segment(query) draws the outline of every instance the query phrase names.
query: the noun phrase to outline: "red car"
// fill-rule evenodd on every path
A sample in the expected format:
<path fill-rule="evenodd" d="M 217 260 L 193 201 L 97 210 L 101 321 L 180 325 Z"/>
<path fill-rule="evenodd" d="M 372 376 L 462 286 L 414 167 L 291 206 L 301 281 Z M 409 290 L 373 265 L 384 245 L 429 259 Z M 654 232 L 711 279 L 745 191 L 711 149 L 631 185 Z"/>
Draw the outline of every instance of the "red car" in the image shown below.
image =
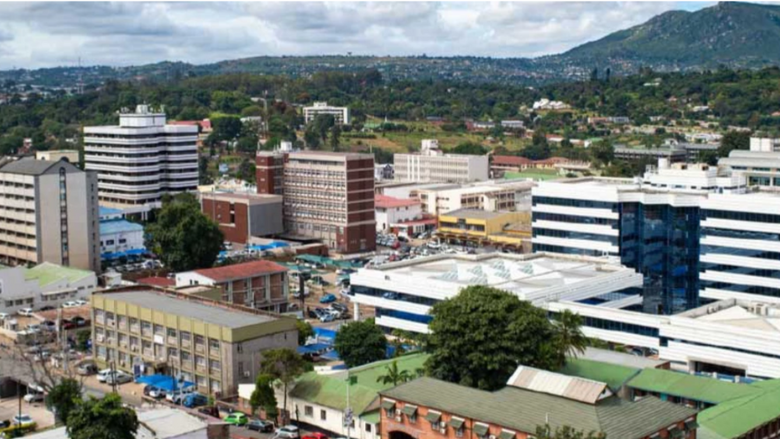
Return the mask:
<path fill-rule="evenodd" d="M 314 432 L 303 436 L 302 439 L 329 439 L 327 435 L 318 432 Z"/>

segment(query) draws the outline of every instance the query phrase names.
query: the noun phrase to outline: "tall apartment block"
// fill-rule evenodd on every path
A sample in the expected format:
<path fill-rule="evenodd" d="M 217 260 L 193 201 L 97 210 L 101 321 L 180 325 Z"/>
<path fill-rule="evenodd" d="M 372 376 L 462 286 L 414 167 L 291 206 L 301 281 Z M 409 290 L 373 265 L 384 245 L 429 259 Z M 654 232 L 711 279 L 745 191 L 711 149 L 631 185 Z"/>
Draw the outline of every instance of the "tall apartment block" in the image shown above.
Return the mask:
<path fill-rule="evenodd" d="M 306 123 L 313 121 L 317 116 L 324 115 L 329 115 L 333 116 L 336 124 L 339 125 L 349 125 L 351 120 L 349 109 L 348 107 L 339 107 L 331 106 L 326 102 L 314 102 L 312 106 L 308 107 L 304 107 L 304 118 Z"/>
<path fill-rule="evenodd" d="M 166 115 L 161 111 L 155 111 L 147 105 L 138 105 L 134 113 L 123 109 L 119 114 L 119 126 L 97 126 L 84 128 L 85 169 L 98 172 L 100 204 L 124 209 L 128 213 L 144 213 L 153 208 L 160 207 L 162 195 L 196 190 L 198 183 L 198 154 L 197 149 L 198 127 L 190 125 L 166 125 Z"/>
<path fill-rule="evenodd" d="M 55 161 L 37 160 L 29 158 L 11 162 L 0 168 L 0 261 L 6 265 L 37 264 L 45 262 L 99 272 L 100 267 L 98 193 L 98 180 L 95 172 L 85 172 L 65 160 Z"/>

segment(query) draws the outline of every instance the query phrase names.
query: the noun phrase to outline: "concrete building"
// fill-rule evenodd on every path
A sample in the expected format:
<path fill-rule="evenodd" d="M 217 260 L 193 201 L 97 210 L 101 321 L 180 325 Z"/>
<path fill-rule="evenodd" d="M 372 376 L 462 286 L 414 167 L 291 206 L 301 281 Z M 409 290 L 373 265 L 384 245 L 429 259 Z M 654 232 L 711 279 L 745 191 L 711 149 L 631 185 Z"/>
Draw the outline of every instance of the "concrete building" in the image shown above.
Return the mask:
<path fill-rule="evenodd" d="M 333 116 L 337 125 L 348 125 L 351 123 L 349 107 L 339 107 L 331 106 L 326 102 L 314 102 L 312 106 L 303 108 L 305 122 L 308 123 L 312 122 L 317 116 L 324 115 L 328 115 Z"/>
<path fill-rule="evenodd" d="M 0 168 L 0 262 L 8 265 L 50 263 L 99 272 L 98 182 L 95 172 L 85 172 L 65 161 L 47 161 L 28 158 L 11 162 Z"/>
<path fill-rule="evenodd" d="M 57 308 L 67 301 L 80 300 L 87 300 L 97 286 L 97 278 L 94 272 L 55 265 L 50 263 L 43 263 L 32 268 L 14 267 L 0 269 L 0 312 L 9 314 L 13 314 L 24 308 L 31 308 L 35 310 L 48 306 Z"/>
<path fill-rule="evenodd" d="M 332 250 L 343 253 L 371 251 L 375 248 L 376 226 L 374 204 L 374 160 L 371 154 L 315 152 L 307 151 L 290 153 L 286 156 L 284 166 L 284 225 L 288 236 L 322 240 Z"/>
<path fill-rule="evenodd" d="M 251 237 L 260 237 L 280 234 L 284 232 L 282 217 L 283 196 L 266 194 L 206 192 L 200 194 L 201 208 L 203 213 L 218 224 L 228 242 L 246 244 Z"/>
<path fill-rule="evenodd" d="M 493 246 L 516 252 L 531 251 L 531 224 L 529 212 L 498 212 L 470 209 L 458 209 L 438 216 L 439 227 L 436 233 L 439 238 L 446 242 L 467 245 L 472 245 L 476 247 Z"/>
<path fill-rule="evenodd" d="M 79 150 L 48 150 L 46 151 L 36 151 L 35 156 L 37 160 L 56 161 L 63 160 L 63 159 L 73 164 L 78 166 L 79 162 Z"/>
<path fill-rule="evenodd" d="M 530 211 L 531 205 L 531 190 L 535 185 L 534 181 L 520 180 L 498 180 L 474 183 L 453 187 L 449 185 L 444 185 L 429 187 L 422 187 L 410 191 L 410 197 L 419 199 L 422 204 L 423 212 L 432 215 L 439 215 L 461 209 L 482 210 L 488 212 L 511 211 Z"/>
<path fill-rule="evenodd" d="M 635 439 L 664 438 L 696 439 L 696 410 L 649 397 L 636 402 L 627 401 L 615 396 L 603 396 L 607 384 L 521 367 L 505 388 L 491 392 L 425 377 L 416 379 L 380 393 L 382 439 L 436 438 L 503 439 L 528 439 L 536 437 L 538 427 L 549 426 L 553 432 L 565 425 L 576 431 L 603 433 L 608 438 Z"/>
<path fill-rule="evenodd" d="M 219 299 L 227 303 L 242 305 L 252 308 L 276 312 L 286 312 L 287 308 L 289 292 L 288 268 L 266 260 L 261 260 L 212 268 L 176 273 L 176 288 L 198 285 L 213 287 L 219 291 Z"/>
<path fill-rule="evenodd" d="M 667 159 L 673 163 L 686 161 L 689 153 L 683 148 L 675 146 L 652 148 L 643 146 L 631 147 L 624 145 L 614 145 L 614 158 L 624 160 L 640 160 L 649 159 L 653 160 L 662 159 Z"/>
<path fill-rule="evenodd" d="M 750 150 L 732 150 L 727 157 L 721 157 L 718 162 L 718 165 L 734 173 L 738 173 L 746 176 L 749 185 L 768 186 L 780 186 L 780 139 L 762 138 L 750 138 Z"/>
<path fill-rule="evenodd" d="M 423 141 L 422 149 L 420 154 L 394 154 L 395 179 L 399 181 L 432 182 L 456 182 L 461 183 L 487 180 L 489 176 L 489 156 L 445 154 L 438 147 L 438 142 L 428 139 Z"/>
<path fill-rule="evenodd" d="M 122 257 L 135 256 L 139 256 L 146 252 L 143 225 L 129 221 L 124 218 L 123 210 L 118 209 L 99 207 L 100 223 L 100 250 L 101 260 L 112 260 Z"/>
<path fill-rule="evenodd" d="M 191 125 L 176 125 L 166 124 L 166 115 L 161 111 L 156 111 L 146 105 L 139 105 L 133 113 L 124 108 L 119 114 L 119 126 L 97 126 L 84 128 L 84 151 L 85 169 L 98 172 L 100 201 L 103 205 L 125 209 L 129 213 L 138 213 L 145 215 L 150 209 L 161 207 L 161 195 L 197 190 L 198 181 L 198 156 L 197 151 L 198 127 Z"/>
<path fill-rule="evenodd" d="M 279 152 L 273 152 L 261 151 L 257 153 L 255 161 L 256 167 L 256 185 L 258 194 L 269 194 L 282 195 L 283 193 L 285 153 Z"/>
<path fill-rule="evenodd" d="M 780 152 L 780 138 L 767 138 L 751 137 L 750 142 L 750 151 L 761 152 Z"/>
<path fill-rule="evenodd" d="M 393 228 L 395 224 L 408 222 L 421 219 L 422 215 L 421 202 L 415 199 L 402 199 L 390 197 L 382 195 L 375 195 L 375 208 L 376 228 L 377 232 L 385 231 Z"/>
<path fill-rule="evenodd" d="M 194 384 L 199 392 L 216 396 L 236 394 L 239 384 L 255 382 L 264 351 L 281 348 L 295 349 L 297 345 L 297 332 L 295 319 L 240 306 L 138 286 L 97 292 L 91 298 L 93 311 L 92 326 L 93 356 L 101 368 L 113 362 L 117 369 L 136 374 L 155 372 L 180 377 Z"/>
<path fill-rule="evenodd" d="M 387 264 L 374 268 L 360 269 L 350 277 L 355 319 L 359 317 L 358 305 L 369 305 L 376 309 L 376 324 L 389 329 L 400 329 L 422 333 L 428 333 L 429 309 L 437 302 L 456 296 L 461 289 L 470 285 L 483 285 L 503 289 L 515 294 L 521 299 L 540 305 L 552 300 L 594 300 L 604 297 L 614 300 L 632 301 L 633 297 L 617 293 L 642 285 L 642 276 L 631 269 L 597 258 L 577 257 L 539 253 L 528 255 L 493 253 L 478 255 L 453 255 L 445 254 Z"/>

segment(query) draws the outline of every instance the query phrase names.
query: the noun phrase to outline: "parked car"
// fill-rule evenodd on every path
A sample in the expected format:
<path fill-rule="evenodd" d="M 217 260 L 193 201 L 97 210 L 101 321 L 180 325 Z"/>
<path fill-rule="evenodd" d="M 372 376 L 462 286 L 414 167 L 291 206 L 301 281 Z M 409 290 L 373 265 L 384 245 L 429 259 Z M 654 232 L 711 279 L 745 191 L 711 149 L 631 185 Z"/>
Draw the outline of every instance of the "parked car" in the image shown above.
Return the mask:
<path fill-rule="evenodd" d="M 336 317 L 333 313 L 323 312 L 319 318 L 320 322 L 330 322 L 336 319 Z"/>
<path fill-rule="evenodd" d="M 34 312 L 32 308 L 24 308 L 18 311 L 18 315 L 23 316 L 28 316 L 26 317 L 32 316 L 33 312 Z"/>
<path fill-rule="evenodd" d="M 224 418 L 224 422 L 234 425 L 243 426 L 248 423 L 248 417 L 243 413 L 239 412 L 235 412 L 230 414 Z"/>
<path fill-rule="evenodd" d="M 300 435 L 298 427 L 291 425 L 286 425 L 276 430 L 274 436 L 275 438 L 286 439 L 299 439 Z"/>
<path fill-rule="evenodd" d="M 183 398 L 182 406 L 189 408 L 194 408 L 206 405 L 209 403 L 208 397 L 202 394 L 198 393 L 191 393 L 187 395 Z"/>
<path fill-rule="evenodd" d="M 190 394 L 194 392 L 194 389 L 190 387 L 190 388 L 181 389 L 174 391 L 166 392 L 165 399 L 177 405 L 182 403 L 183 398 Z"/>
<path fill-rule="evenodd" d="M 319 301 L 321 303 L 328 303 L 335 302 L 337 299 L 335 295 L 330 293 L 323 295 Z"/>
<path fill-rule="evenodd" d="M 75 301 L 78 305 L 79 306 L 83 306 L 88 305 L 89 302 L 85 300 L 81 299 Z"/>
<path fill-rule="evenodd" d="M 330 304 L 330 308 L 338 311 L 342 313 L 346 313 L 348 312 L 348 308 L 347 306 L 343 304 L 338 302 L 335 302 Z"/>
<path fill-rule="evenodd" d="M 27 394 L 23 396 L 24 401 L 28 403 L 41 402 L 44 400 L 44 389 L 41 387 L 33 383 L 27 386 Z"/>
<path fill-rule="evenodd" d="M 328 436 L 322 433 L 318 432 L 314 432 L 303 436 L 302 439 L 329 439 Z"/>
<path fill-rule="evenodd" d="M 204 406 L 198 408 L 197 411 L 202 414 L 208 415 L 217 418 L 219 418 L 219 411 L 217 407 L 215 406 Z"/>
<path fill-rule="evenodd" d="M 148 391 L 148 396 L 155 399 L 159 399 L 166 398 L 167 394 L 166 390 L 163 389 L 155 386 L 154 386 Z"/>
<path fill-rule="evenodd" d="M 0 321 L 2 321 L 10 317 L 11 316 L 7 313 L 0 313 Z"/>
<path fill-rule="evenodd" d="M 112 369 L 104 369 L 97 372 L 97 378 L 98 382 L 106 382 L 107 377 L 112 371 Z"/>
<path fill-rule="evenodd" d="M 62 304 L 62 308 L 68 309 L 66 308 L 73 308 L 81 306 L 75 301 L 68 301 Z"/>
<path fill-rule="evenodd" d="M 254 431 L 263 432 L 274 432 L 274 426 L 272 422 L 263 420 L 255 419 L 251 419 L 246 425 L 247 429 Z"/>
<path fill-rule="evenodd" d="M 121 371 L 113 371 L 106 375 L 105 384 L 121 384 L 128 383 L 133 381 L 133 376 L 125 372 Z"/>
<path fill-rule="evenodd" d="M 30 426 L 34 424 L 35 422 L 29 415 L 25 414 L 20 414 L 22 415 L 17 415 L 12 418 L 12 423 L 15 425 L 19 425 L 23 427 Z"/>
<path fill-rule="evenodd" d="M 77 316 L 74 317 L 69 320 L 78 327 L 80 327 L 85 326 L 87 321 L 83 317 Z"/>

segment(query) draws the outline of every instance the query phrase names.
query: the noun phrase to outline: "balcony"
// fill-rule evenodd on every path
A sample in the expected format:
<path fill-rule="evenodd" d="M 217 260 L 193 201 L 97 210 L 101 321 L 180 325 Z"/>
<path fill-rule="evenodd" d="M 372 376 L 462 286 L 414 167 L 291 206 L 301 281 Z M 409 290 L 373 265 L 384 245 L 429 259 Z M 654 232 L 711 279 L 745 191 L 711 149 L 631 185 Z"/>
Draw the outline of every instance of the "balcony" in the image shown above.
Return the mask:
<path fill-rule="evenodd" d="M 219 369 L 209 368 L 209 375 L 219 378 L 221 377 L 221 369 Z"/>
<path fill-rule="evenodd" d="M 204 344 L 197 344 L 196 342 L 195 347 L 195 351 L 201 353 L 205 352 L 206 349 Z"/>
<path fill-rule="evenodd" d="M 188 360 L 184 360 L 182 361 L 181 362 L 181 367 L 186 370 L 192 370 L 192 361 Z"/>
<path fill-rule="evenodd" d="M 153 337 L 152 336 L 152 332 L 151 328 L 147 329 L 142 329 L 142 336 L 149 338 Z"/>
<path fill-rule="evenodd" d="M 191 341 L 188 339 L 182 339 L 181 342 L 181 346 L 184 348 L 189 348 L 191 345 Z"/>
<path fill-rule="evenodd" d="M 101 325 L 104 325 L 105 323 L 105 319 L 103 316 L 97 315 L 95 318 L 95 322 Z"/>
<path fill-rule="evenodd" d="M 150 348 L 148 348 L 143 350 L 143 356 L 149 358 L 154 358 L 154 353 L 152 349 Z"/>
<path fill-rule="evenodd" d="M 134 325 L 131 324 L 130 327 L 130 332 L 133 333 L 138 334 L 140 330 L 140 326 L 136 324 Z"/>
<path fill-rule="evenodd" d="M 209 348 L 209 355 L 212 357 L 218 358 L 220 357 L 220 353 L 219 349 L 215 349 L 211 348 L 210 350 Z"/>
<path fill-rule="evenodd" d="M 177 345 L 178 343 L 178 338 L 174 336 L 168 336 L 166 340 L 167 340 L 167 344 L 173 345 Z"/>
<path fill-rule="evenodd" d="M 199 372 L 206 372 L 207 369 L 205 365 L 201 364 L 197 364 L 199 365 L 196 365 L 196 370 Z"/>

